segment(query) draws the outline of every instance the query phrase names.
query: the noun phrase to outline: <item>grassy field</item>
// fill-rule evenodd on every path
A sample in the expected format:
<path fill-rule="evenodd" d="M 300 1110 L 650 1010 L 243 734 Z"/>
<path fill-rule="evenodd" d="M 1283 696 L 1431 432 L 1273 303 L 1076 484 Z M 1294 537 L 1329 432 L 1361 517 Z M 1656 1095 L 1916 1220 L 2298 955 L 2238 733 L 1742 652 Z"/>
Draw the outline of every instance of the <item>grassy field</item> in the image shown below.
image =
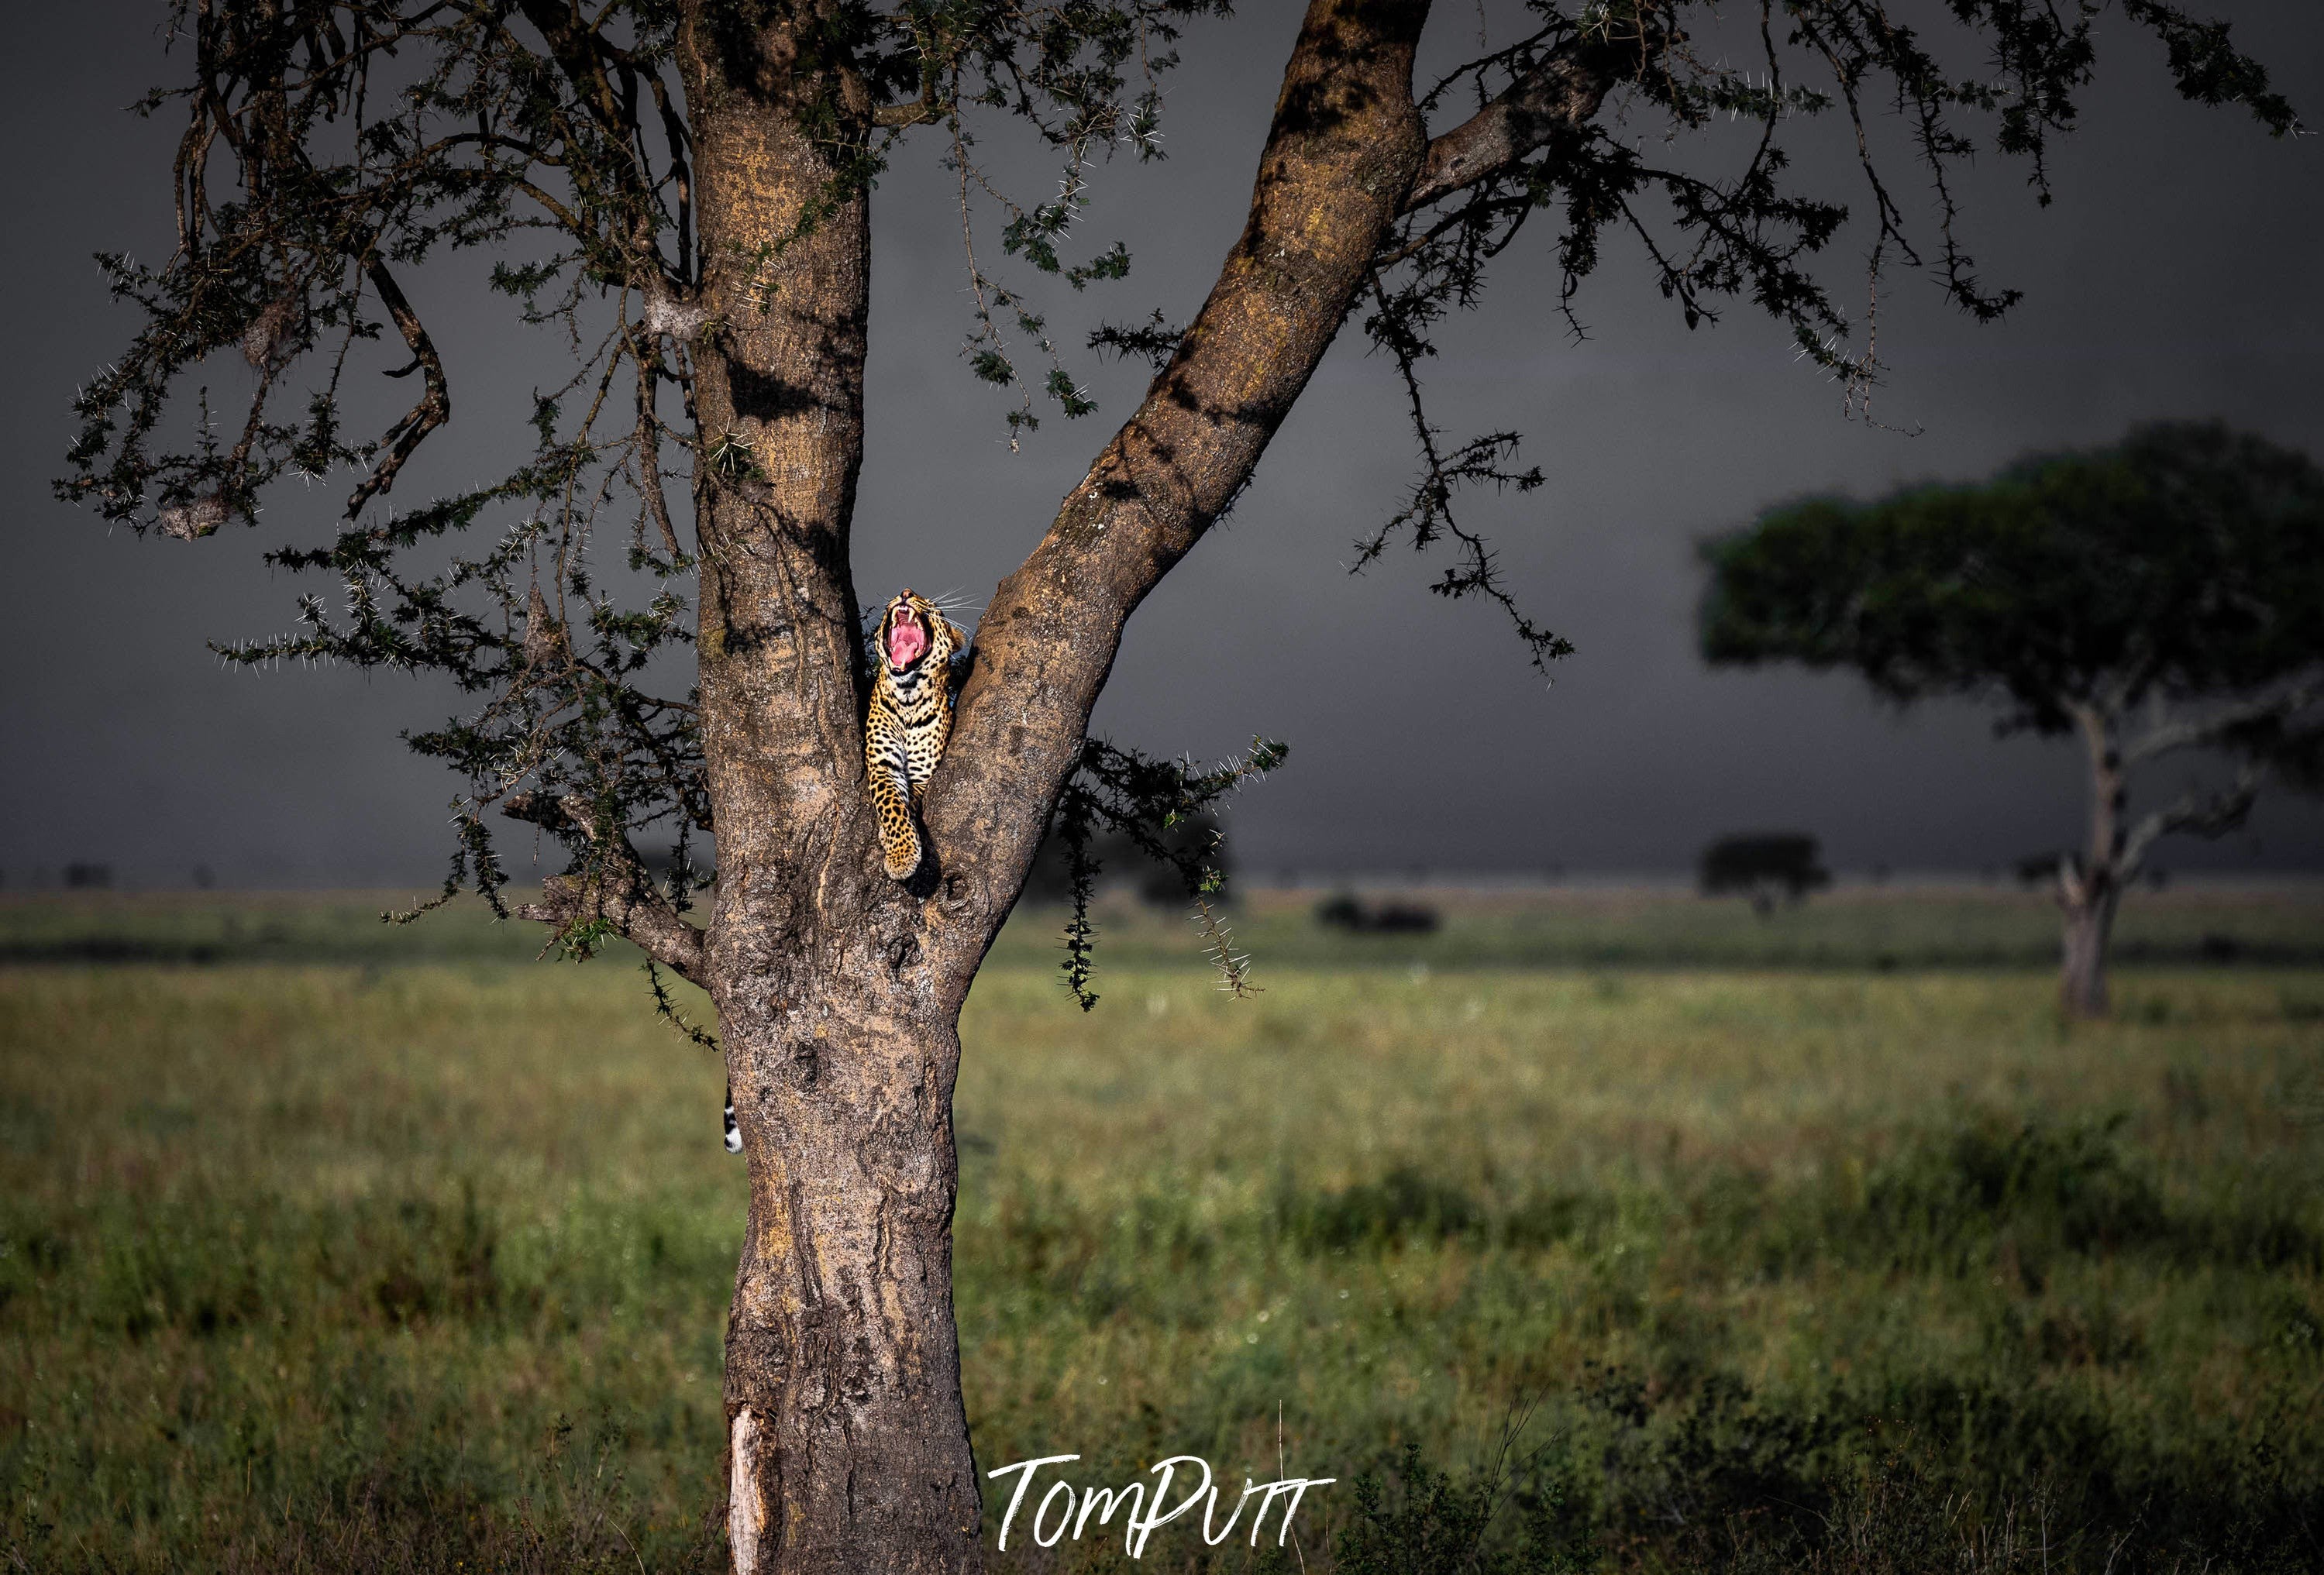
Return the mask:
<path fill-rule="evenodd" d="M 1621 893 L 1463 902 L 1431 937 L 1342 937 L 1313 926 L 1304 899 L 1258 898 L 1238 928 L 1259 956 L 1260 997 L 1220 999 L 1174 920 L 1111 914 L 1093 1015 L 1056 985 L 1047 915 L 1011 926 L 965 1018 L 957 1292 L 971 1422 L 984 1464 L 1078 1450 L 1086 1480 L 1124 1481 L 1164 1453 L 1202 1453 L 1228 1473 L 1337 1475 L 1305 1511 L 1300 1550 L 1221 1549 L 1212 1568 L 1437 1570 L 1475 1526 L 1480 1469 L 1521 1418 L 1486 1547 L 1511 1569 L 2308 1570 L 2324 1563 L 2324 945 L 2317 895 L 2172 892 L 2132 907 L 2117 1022 L 2066 1032 L 2053 1010 L 2047 910 L 2012 895 L 1853 894 L 1757 922 L 1738 906 Z M 717 1145 L 718 1066 L 651 1018 L 634 968 L 530 962 L 537 937 L 456 916 L 390 933 L 360 899 L 85 898 L 0 905 L 0 1569 L 717 1569 L 718 1351 L 742 1203 L 741 1169 Z M 1120 1541 L 1068 1544 L 1005 1568 L 1125 1569 Z M 1144 1563 L 1197 1569 L 1198 1540 L 1163 1530 Z M 1352 1479 L 1388 1484 L 1365 1515 Z"/>
<path fill-rule="evenodd" d="M 2045 970 L 2057 964 L 2058 914 L 2047 897 L 1999 884 L 1917 889 L 1849 888 L 1756 920 L 1739 899 L 1707 901 L 1670 890 L 1580 888 L 1505 893 L 1404 891 L 1395 895 L 1440 908 L 1445 922 L 1431 935 L 1351 935 L 1312 922 L 1321 892 L 1259 889 L 1235 913 L 1235 933 L 1269 968 L 1517 967 Z M 132 895 L 92 892 L 0 896 L 0 962 L 347 962 L 370 964 L 533 960 L 542 941 L 535 926 L 494 923 L 482 905 L 466 904 L 406 926 L 382 926 L 382 908 L 407 907 L 426 893 L 298 894 L 221 898 L 203 893 Z M 2324 886 L 2288 884 L 2273 889 L 2189 887 L 2131 897 L 2116 930 L 2116 959 L 2133 965 L 2324 967 Z M 1104 906 L 1102 966 L 1185 967 L 1190 962 L 1189 931 L 1175 913 L 1113 901 Z M 991 961 L 1006 968 L 1054 966 L 1061 921 L 1058 911 L 1032 909 L 1004 930 Z"/>

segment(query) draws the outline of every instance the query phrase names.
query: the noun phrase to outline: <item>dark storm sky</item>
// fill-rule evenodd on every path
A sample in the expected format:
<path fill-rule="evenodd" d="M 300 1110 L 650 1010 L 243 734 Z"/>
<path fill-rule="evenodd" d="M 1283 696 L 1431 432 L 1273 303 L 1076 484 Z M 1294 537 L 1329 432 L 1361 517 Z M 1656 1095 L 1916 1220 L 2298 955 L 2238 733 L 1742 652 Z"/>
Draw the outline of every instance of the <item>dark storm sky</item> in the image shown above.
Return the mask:
<path fill-rule="evenodd" d="M 1292 765 L 1235 808 L 1241 854 L 1259 869 L 1674 870 L 1722 831 L 1811 829 L 1841 868 L 1977 869 L 2072 836 L 2081 797 L 2074 758 L 2061 744 L 1991 739 L 1986 713 L 1961 705 L 1895 715 L 1842 677 L 1704 672 L 1690 647 L 1693 542 L 1791 494 L 1980 474 L 2029 447 L 2106 442 L 2141 418 L 2216 416 L 2324 453 L 2324 142 L 2270 142 L 2246 115 L 2184 105 L 2167 87 L 2158 50 L 2109 15 L 2082 132 L 2054 157 L 2055 205 L 2037 210 L 2015 167 L 1990 161 L 1969 177 L 1969 229 L 1987 278 L 2027 292 L 2006 323 L 1979 329 L 1903 274 L 1885 292 L 1883 418 L 1924 429 L 1910 438 L 1841 419 L 1836 390 L 1794 363 L 1781 330 L 1738 306 L 1721 327 L 1688 333 L 1618 242 L 1579 302 L 1591 338 L 1574 345 L 1554 316 L 1548 227 L 1506 259 L 1483 312 L 1450 327 L 1429 375 L 1439 421 L 1453 434 L 1511 425 L 1552 482 L 1532 496 L 1475 507 L 1526 605 L 1580 647 L 1545 691 L 1495 614 L 1428 595 L 1433 566 L 1397 552 L 1360 579 L 1340 566 L 1412 474 L 1391 370 L 1343 334 L 1236 511 L 1134 618 L 1098 727 L 1148 749 L 1220 753 L 1261 731 L 1293 743 Z M 115 3 L 20 8 L 0 243 L 15 342 L 1 465 L 7 566 L 0 582 L 0 866 L 10 887 L 72 859 L 106 860 L 134 884 L 180 884 L 198 862 L 235 884 L 415 880 L 440 867 L 452 779 L 402 751 L 396 730 L 438 721 L 455 702 L 425 683 L 340 672 L 226 672 L 202 642 L 284 628 L 300 588 L 256 562 L 261 547 L 325 531 L 342 489 L 276 502 L 260 527 L 191 545 L 115 532 L 51 501 L 76 384 L 125 342 L 132 322 L 104 299 L 90 252 L 165 253 L 171 124 L 143 124 L 118 108 L 168 71 L 155 29 L 165 5 Z M 908 145 L 877 190 L 870 438 L 857 524 L 859 591 L 958 588 L 975 604 L 1032 544 L 1143 378 L 1077 354 L 1102 414 L 1074 426 L 1054 418 L 1019 456 L 1002 444 L 1004 402 L 972 380 L 956 351 L 967 320 L 957 219 L 934 143 Z M 1235 232 L 1297 6 L 1254 0 L 1235 23 L 1194 31 L 1170 86 L 1165 165 L 1103 169 L 1081 244 L 1127 239 L 1137 261 L 1127 281 L 1047 303 L 1067 345 L 1095 318 L 1190 317 Z M 433 440 L 401 489 L 467 482 L 503 471 L 528 388 L 563 381 L 555 338 L 520 328 L 474 287 L 488 261 L 470 254 L 420 279 L 416 291 L 448 359 L 459 425 Z M 2324 124 L 2324 14 L 2310 0 L 2214 0 L 2310 120 Z M 2324 868 L 2324 811 L 2279 797 L 2224 845 L 2168 844 L 2162 861 L 2179 868 Z M 1801 170 L 1822 192 L 1857 198 L 1835 125 Z M 1441 54 L 1474 37 L 1474 11 L 1445 4 L 1431 42 Z M 1835 247 L 1831 277 L 1853 299 L 1864 237 Z M 2144 784 L 2151 798 L 2192 769 L 2172 762 Z"/>

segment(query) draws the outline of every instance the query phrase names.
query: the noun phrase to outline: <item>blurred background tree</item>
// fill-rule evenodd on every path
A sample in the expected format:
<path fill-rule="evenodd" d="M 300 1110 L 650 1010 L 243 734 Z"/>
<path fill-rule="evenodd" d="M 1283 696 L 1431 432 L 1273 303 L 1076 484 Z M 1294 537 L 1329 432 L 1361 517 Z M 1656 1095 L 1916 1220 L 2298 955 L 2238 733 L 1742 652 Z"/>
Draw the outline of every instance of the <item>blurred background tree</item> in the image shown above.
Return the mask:
<path fill-rule="evenodd" d="M 1705 849 L 1700 861 L 1699 884 L 1705 896 L 1739 894 L 1748 898 L 1755 912 L 1766 916 L 1780 900 L 1794 903 L 1803 900 L 1808 892 L 1830 885 L 1832 876 L 1821 861 L 1817 838 L 1803 834 L 1784 833 L 1733 835 L 1721 838 Z"/>
<path fill-rule="evenodd" d="M 2267 777 L 2314 789 L 2324 751 L 2324 474 L 2306 455 L 2213 424 L 2153 424 L 2104 451 L 2029 456 L 1983 484 L 1915 486 L 1868 503 L 1821 498 L 1770 511 L 1748 530 L 1703 547 L 1710 576 L 1700 614 L 1701 650 L 1713 665 L 1796 661 L 1813 668 L 1850 668 L 1899 705 L 1946 695 L 1986 698 L 2004 708 L 1996 729 L 2076 735 L 2083 742 L 2090 787 L 2085 845 L 2059 856 L 2054 882 L 2064 921 L 2061 994 L 2069 1014 L 2097 1017 L 2107 1011 L 2107 947 L 2117 905 L 2161 837 L 2180 833 L 2218 837 L 2242 824 Z M 2190 751 L 2227 757 L 2225 772 L 2192 773 L 2180 793 L 2134 818 L 2129 781 L 2135 769 Z"/>

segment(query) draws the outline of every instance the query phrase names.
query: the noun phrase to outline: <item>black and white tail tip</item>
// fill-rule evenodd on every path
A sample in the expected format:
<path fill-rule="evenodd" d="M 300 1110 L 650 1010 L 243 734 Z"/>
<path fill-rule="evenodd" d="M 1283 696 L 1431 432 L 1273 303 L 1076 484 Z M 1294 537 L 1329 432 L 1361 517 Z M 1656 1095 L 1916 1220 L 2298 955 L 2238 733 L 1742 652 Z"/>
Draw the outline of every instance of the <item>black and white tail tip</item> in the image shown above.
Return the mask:
<path fill-rule="evenodd" d="M 724 1107 L 724 1144 L 726 1151 L 731 1154 L 740 1154 L 742 1149 L 742 1143 L 735 1116 L 730 1086 Z"/>

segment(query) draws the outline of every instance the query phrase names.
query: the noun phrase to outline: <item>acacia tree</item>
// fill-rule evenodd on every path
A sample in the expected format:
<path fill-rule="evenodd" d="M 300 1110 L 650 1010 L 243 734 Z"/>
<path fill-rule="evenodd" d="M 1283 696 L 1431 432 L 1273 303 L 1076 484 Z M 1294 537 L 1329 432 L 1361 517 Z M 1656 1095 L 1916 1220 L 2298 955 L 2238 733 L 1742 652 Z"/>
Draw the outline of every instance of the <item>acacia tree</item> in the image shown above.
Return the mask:
<path fill-rule="evenodd" d="M 2055 861 L 2056 896 L 2063 916 L 2061 1001 L 2070 1015 L 2101 1016 L 2107 1010 L 2107 950 L 2116 907 L 2159 838 L 2179 832 L 2218 837 L 2243 824 L 2270 769 L 2312 786 L 2324 759 L 2324 472 L 2303 455 L 2212 424 L 2159 424 L 2136 429 L 2112 449 L 2026 458 L 1982 485 L 1914 487 L 1867 504 L 1820 499 L 1773 511 L 1747 530 L 1704 547 L 1711 576 L 1701 610 L 1701 649 L 1714 665 L 1784 661 L 1852 669 L 1899 704 L 1942 695 L 1991 698 L 2006 707 L 1997 729 L 2078 736 L 2089 778 L 2086 845 Z M 2196 778 L 2178 795 L 2135 818 L 2129 812 L 2129 773 L 2172 754 L 2209 749 L 2233 760 L 2226 780 Z"/>
<path fill-rule="evenodd" d="M 1084 729 L 1131 611 L 1226 511 L 1351 312 L 1402 382 L 1418 450 L 1417 480 L 1360 548 L 1369 563 L 1397 539 L 1448 556 L 1435 591 L 1499 606 L 1537 665 L 1568 648 L 1517 608 L 1458 493 L 1536 485 L 1508 431 L 1450 440 L 1427 419 L 1419 372 L 1442 315 L 1475 305 L 1494 256 L 1546 227 L 1566 311 L 1609 231 L 1628 234 L 1690 325 L 1745 297 L 1791 326 L 1804 353 L 1860 393 L 1876 371 L 1868 336 L 1812 269 L 1848 208 L 1787 185 L 1786 140 L 1829 118 L 1863 151 L 1871 270 L 1904 262 L 1982 318 L 2012 299 L 1982 287 L 1955 232 L 1950 174 L 1982 136 L 2034 178 L 2093 69 L 2097 4 L 1955 0 L 1935 40 L 1904 26 L 1884 0 L 1763 0 L 1729 23 L 1701 0 L 1533 0 L 1434 88 L 1414 86 L 1428 0 L 1310 0 L 1286 68 L 1240 235 L 1184 330 L 1158 315 L 1098 332 L 1089 348 L 1153 358 L 1153 382 L 989 602 L 925 815 L 929 858 L 906 884 L 884 877 L 860 760 L 868 669 L 849 536 L 862 440 L 872 180 L 891 158 L 927 150 L 955 176 L 968 248 L 970 370 L 1012 392 L 1011 435 L 1093 409 L 1025 291 L 1037 274 L 1080 286 L 1126 272 L 1124 251 L 1072 249 L 1095 165 L 1114 151 L 1152 156 L 1172 41 L 1214 0 L 176 0 L 191 70 L 145 105 L 188 116 L 173 171 L 178 244 L 158 267 L 104 259 L 144 327 L 87 391 L 63 494 L 115 520 L 197 540 L 343 469 L 355 477 L 335 530 L 268 556 L 338 588 L 304 600 L 293 631 L 230 652 L 448 673 L 473 708 L 412 741 L 461 777 L 451 879 L 501 903 L 494 816 L 513 816 L 568 850 L 571 866 L 519 909 L 578 955 L 620 936 L 710 994 L 747 1156 L 751 1204 L 726 1340 L 728 1534 L 738 1570 L 952 1570 L 975 1566 L 980 1497 L 963 1415 L 949 1289 L 957 1012 L 1052 818 L 1070 850 L 1112 828 L 1164 850 L 1163 834 L 1277 751 L 1206 772 L 1089 740 Z M 534 403 L 535 447 L 492 485 L 415 501 L 393 489 L 454 408 L 445 361 L 403 281 L 475 246 L 499 248 L 491 281 L 528 319 L 563 328 L 570 377 Z M 2156 0 L 2118 0 L 2190 98 L 2243 104 L 2279 134 L 2293 115 L 2223 28 Z M 982 160 L 974 128 L 1015 117 L 1061 157 L 1056 194 L 1019 204 Z M 1910 226 L 1870 109 L 1887 107 L 1930 192 L 1925 235 Z M 354 375 L 379 368 L 419 382 L 409 410 L 366 435 Z M 255 373 L 247 403 L 214 428 L 201 368 L 235 354 Z M 634 850 L 642 834 L 677 841 L 669 880 L 650 880 Z M 1088 933 L 1078 926 L 1067 971 L 1087 1000 Z M 973 237 L 997 222 L 1003 264 Z M 715 879 L 691 855 L 715 837 Z"/>

